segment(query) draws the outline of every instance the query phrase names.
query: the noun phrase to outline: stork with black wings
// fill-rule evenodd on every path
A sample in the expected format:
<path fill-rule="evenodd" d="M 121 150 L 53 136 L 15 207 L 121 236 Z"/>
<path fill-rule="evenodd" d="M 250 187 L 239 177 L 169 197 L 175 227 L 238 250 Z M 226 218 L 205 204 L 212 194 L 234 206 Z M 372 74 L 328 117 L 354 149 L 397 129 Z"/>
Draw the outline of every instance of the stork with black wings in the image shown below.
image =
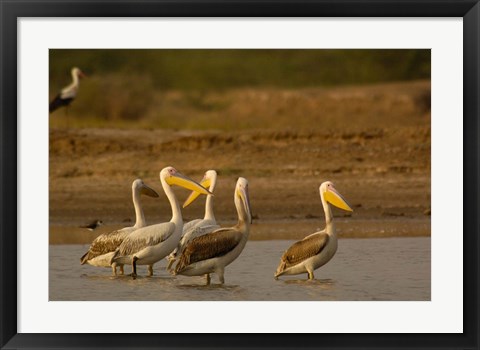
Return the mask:
<path fill-rule="evenodd" d="M 77 67 L 73 67 L 71 70 L 72 80 L 71 84 L 63 88 L 49 104 L 49 112 L 51 113 L 59 108 L 64 106 L 68 107 L 73 100 L 75 99 L 78 92 L 80 79 L 87 76 Z"/>

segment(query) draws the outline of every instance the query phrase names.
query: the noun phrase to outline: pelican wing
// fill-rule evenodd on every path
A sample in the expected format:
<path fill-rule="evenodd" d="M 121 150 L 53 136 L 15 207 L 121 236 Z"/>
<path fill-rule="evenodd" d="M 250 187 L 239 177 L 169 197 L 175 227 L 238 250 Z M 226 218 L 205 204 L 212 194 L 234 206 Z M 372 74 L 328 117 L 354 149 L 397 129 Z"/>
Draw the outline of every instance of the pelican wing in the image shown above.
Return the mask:
<path fill-rule="evenodd" d="M 212 232 L 220 228 L 220 226 L 216 224 L 214 220 L 208 220 L 198 219 L 192 221 L 195 221 L 195 225 L 191 225 L 189 230 L 184 230 L 184 233 L 176 248 L 169 256 L 170 259 L 174 259 L 183 252 L 184 248 L 188 243 L 192 239 Z M 174 262 L 172 261 L 169 266 Z"/>
<path fill-rule="evenodd" d="M 184 234 L 188 231 L 192 229 L 194 226 L 203 221 L 203 219 L 194 219 L 184 224 L 183 229 L 183 234 Z"/>
<path fill-rule="evenodd" d="M 208 234 L 197 237 L 191 240 L 186 246 L 180 258 L 179 264 L 177 265 L 176 270 L 178 272 L 182 270 L 187 266 L 196 262 L 222 256 L 233 250 L 242 239 L 242 233 L 236 229 L 228 228 L 220 229 Z"/>
<path fill-rule="evenodd" d="M 172 222 L 163 223 L 149 226 L 138 229 L 129 235 L 124 239 L 122 243 L 119 247 L 117 256 L 125 256 L 132 255 L 149 246 L 154 246 L 166 240 L 174 233 L 175 229 L 175 224 Z"/>
<path fill-rule="evenodd" d="M 89 260 L 102 255 L 115 251 L 121 244 L 128 235 L 134 230 L 133 227 L 129 227 L 99 235 L 92 243 L 88 251 L 81 259 L 81 263 L 84 264 Z"/>
<path fill-rule="evenodd" d="M 215 221 L 207 220 L 202 220 L 188 230 L 184 230 L 182 238 L 179 245 L 183 246 L 184 245 L 192 239 L 212 232 L 215 230 L 220 228 L 221 227 L 214 222 Z"/>
<path fill-rule="evenodd" d="M 307 259 L 320 253 L 324 248 L 327 244 L 329 240 L 328 234 L 324 233 L 317 233 L 319 234 L 310 235 L 302 240 L 295 243 L 290 247 L 286 250 L 281 259 L 284 264 L 285 262 L 285 268 L 295 265 Z"/>

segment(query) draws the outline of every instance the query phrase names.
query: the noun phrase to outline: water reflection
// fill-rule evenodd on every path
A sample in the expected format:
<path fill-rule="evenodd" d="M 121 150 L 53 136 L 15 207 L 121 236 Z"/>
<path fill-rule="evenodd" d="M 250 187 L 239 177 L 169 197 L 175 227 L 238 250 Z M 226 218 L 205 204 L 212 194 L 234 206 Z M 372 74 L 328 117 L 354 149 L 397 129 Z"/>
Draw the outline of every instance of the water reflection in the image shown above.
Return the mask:
<path fill-rule="evenodd" d="M 127 275 L 111 276 L 111 269 L 103 269 L 80 264 L 76 258 L 85 248 L 81 245 L 55 245 L 50 247 L 49 300 L 253 300 L 305 300 L 430 300 L 431 292 L 430 237 L 412 238 L 364 239 L 340 239 L 337 255 L 326 265 L 315 271 L 316 279 L 308 280 L 306 274 L 291 276 L 283 276 L 276 280 L 272 276 L 279 258 L 285 247 L 293 243 L 292 241 L 252 241 L 248 243 L 239 258 L 226 268 L 225 275 L 226 283 L 222 286 L 218 281 L 218 276 L 211 274 L 211 285 L 206 285 L 205 277 L 173 276 L 165 270 L 163 261 L 154 266 L 154 276 L 148 278 L 146 268 L 139 269 L 137 280 Z"/>
<path fill-rule="evenodd" d="M 334 286 L 335 282 L 333 279 L 315 279 L 311 280 L 305 279 L 285 279 L 283 282 L 288 285 L 292 285 L 309 286 L 316 286 L 321 287 L 325 289 L 330 289 Z"/>
<path fill-rule="evenodd" d="M 185 290 L 193 289 L 198 290 L 214 290 L 235 291 L 240 291 L 241 287 L 237 285 L 217 284 L 212 283 L 208 285 L 204 284 L 182 284 L 176 285 L 177 288 Z"/>

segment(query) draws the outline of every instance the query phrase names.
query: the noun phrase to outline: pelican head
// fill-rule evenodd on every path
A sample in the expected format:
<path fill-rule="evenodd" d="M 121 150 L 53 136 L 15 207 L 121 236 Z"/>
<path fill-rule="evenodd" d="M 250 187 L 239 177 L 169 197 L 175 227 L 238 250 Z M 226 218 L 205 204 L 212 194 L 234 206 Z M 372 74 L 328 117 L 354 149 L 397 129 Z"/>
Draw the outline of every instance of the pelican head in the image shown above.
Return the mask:
<path fill-rule="evenodd" d="M 248 186 L 248 182 L 244 177 L 239 177 L 236 185 L 234 197 L 234 201 L 236 206 L 238 210 L 243 209 L 246 216 L 245 221 L 251 224 L 252 220 L 250 204 Z"/>
<path fill-rule="evenodd" d="M 132 184 L 132 190 L 148 196 L 156 198 L 159 197 L 158 193 L 150 187 L 145 184 L 142 179 L 136 179 Z"/>
<path fill-rule="evenodd" d="M 73 67 L 71 71 L 72 76 L 76 76 L 80 78 L 84 78 L 87 76 L 77 67 Z"/>
<path fill-rule="evenodd" d="M 161 182 L 170 185 L 176 185 L 190 190 L 200 192 L 198 193 L 203 194 L 207 195 L 212 193 L 206 189 L 202 186 L 193 180 L 187 177 L 179 172 L 174 168 L 169 166 L 161 170 L 160 174 L 160 178 Z"/>
<path fill-rule="evenodd" d="M 206 171 L 203 178 L 200 182 L 200 183 L 203 187 L 208 188 L 211 193 L 213 193 L 216 185 L 217 177 L 217 172 L 214 170 L 209 170 L 207 171 Z M 185 201 L 183 205 L 183 208 L 185 208 L 189 205 L 196 200 L 200 193 L 196 191 L 193 191 Z"/>
<path fill-rule="evenodd" d="M 337 190 L 334 187 L 333 183 L 330 181 L 326 181 L 321 184 L 319 188 L 320 195 L 326 202 L 331 204 L 341 209 L 348 211 L 354 211 L 350 206 Z"/>

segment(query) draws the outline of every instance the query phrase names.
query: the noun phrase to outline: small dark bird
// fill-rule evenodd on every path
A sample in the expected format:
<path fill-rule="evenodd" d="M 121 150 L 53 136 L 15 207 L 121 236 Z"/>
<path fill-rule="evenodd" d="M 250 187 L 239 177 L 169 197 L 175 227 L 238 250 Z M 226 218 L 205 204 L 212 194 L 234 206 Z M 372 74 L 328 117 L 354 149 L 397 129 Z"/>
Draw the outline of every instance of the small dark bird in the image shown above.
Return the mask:
<path fill-rule="evenodd" d="M 74 67 L 71 71 L 72 79 L 72 83 L 61 90 L 57 96 L 50 102 L 49 107 L 49 111 L 50 113 L 63 106 L 67 107 L 75 98 L 77 94 L 79 87 L 79 79 L 87 76 L 78 68 Z"/>
<path fill-rule="evenodd" d="M 98 227 L 102 225 L 103 225 L 103 221 L 99 220 L 96 220 L 92 222 L 91 223 L 86 225 L 80 226 L 80 228 L 86 228 L 91 231 L 92 231 Z"/>

